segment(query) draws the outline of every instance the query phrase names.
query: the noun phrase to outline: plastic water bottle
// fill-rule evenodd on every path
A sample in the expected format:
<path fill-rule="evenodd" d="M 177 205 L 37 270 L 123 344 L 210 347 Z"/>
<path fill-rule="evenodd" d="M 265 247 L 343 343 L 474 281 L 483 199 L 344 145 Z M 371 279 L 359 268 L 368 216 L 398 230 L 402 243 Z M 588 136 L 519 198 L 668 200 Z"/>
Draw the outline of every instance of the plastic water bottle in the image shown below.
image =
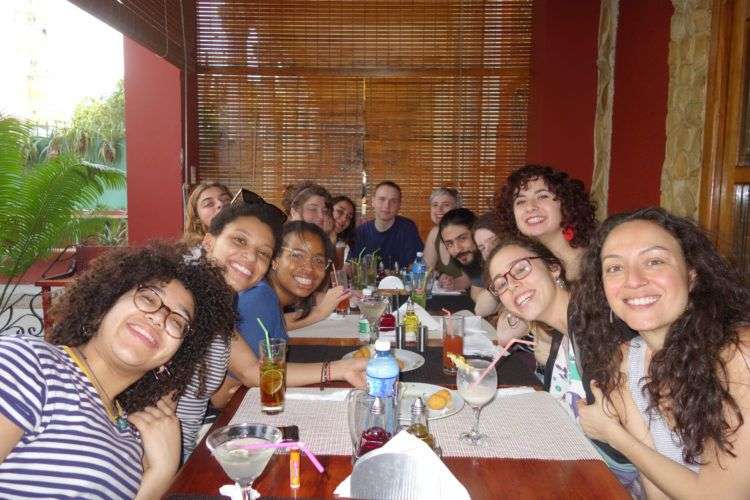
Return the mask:
<path fill-rule="evenodd" d="M 426 270 L 427 272 L 426 264 L 424 260 L 422 252 L 418 252 L 415 260 L 412 265 L 411 277 L 412 285 L 412 292 L 411 296 L 415 303 L 417 303 L 424 308 L 426 308 L 426 300 L 427 296 L 426 291 Z"/>
<path fill-rule="evenodd" d="M 418 275 L 425 275 L 427 266 L 423 256 L 423 252 L 417 252 L 416 257 L 412 265 L 412 276 Z"/>
<path fill-rule="evenodd" d="M 369 394 L 374 397 L 387 398 L 392 398 L 395 400 L 400 369 L 397 361 L 391 351 L 390 341 L 383 339 L 378 339 L 375 343 L 375 354 L 368 363 L 366 369 L 367 389 Z"/>

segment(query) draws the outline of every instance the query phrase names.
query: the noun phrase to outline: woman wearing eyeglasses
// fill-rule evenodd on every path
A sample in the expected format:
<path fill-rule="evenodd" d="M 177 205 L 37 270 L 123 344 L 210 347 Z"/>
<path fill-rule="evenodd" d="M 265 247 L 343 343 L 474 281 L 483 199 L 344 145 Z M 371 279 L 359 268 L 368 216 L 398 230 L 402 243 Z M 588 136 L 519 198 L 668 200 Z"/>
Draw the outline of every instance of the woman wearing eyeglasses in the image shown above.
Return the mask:
<path fill-rule="evenodd" d="M 196 366 L 202 365 L 212 336 L 228 338 L 233 328 L 232 296 L 218 269 L 199 258 L 188 263 L 184 261 L 185 246 L 152 245 L 144 248 L 120 248 L 98 258 L 57 301 L 54 314 L 57 321 L 45 340 L 29 338 L 0 337 L 0 495 L 4 498 L 159 498 L 168 487 L 179 464 L 180 428 L 174 413 L 175 399 L 182 393 Z"/>
<path fill-rule="evenodd" d="M 551 344 L 536 341 L 535 356 L 545 367 L 544 389 L 566 405 L 573 417 L 578 416 L 578 401 L 586 401 L 588 381 L 582 375 L 570 337 L 577 324 L 576 309 L 570 301 L 570 293 L 566 286 L 564 269 L 559 259 L 546 247 L 539 242 L 522 236 L 503 239 L 489 254 L 486 275 L 491 293 L 499 298 L 508 314 L 530 323 L 541 323 L 552 329 Z M 602 443 L 595 443 L 610 468 L 625 486 L 637 490 L 637 472 L 624 457 Z"/>

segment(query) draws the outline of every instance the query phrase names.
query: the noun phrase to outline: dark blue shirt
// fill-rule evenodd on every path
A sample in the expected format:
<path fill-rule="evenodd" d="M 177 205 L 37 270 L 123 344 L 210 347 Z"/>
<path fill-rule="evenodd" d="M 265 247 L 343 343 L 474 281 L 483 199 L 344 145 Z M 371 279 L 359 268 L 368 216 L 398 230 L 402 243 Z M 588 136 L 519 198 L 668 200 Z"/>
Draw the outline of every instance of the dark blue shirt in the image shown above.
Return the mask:
<path fill-rule="evenodd" d="M 240 334 L 257 356 L 260 341 L 264 339 L 265 335 L 257 320 L 259 317 L 268 330 L 270 338 L 277 338 L 288 339 L 282 312 L 277 295 L 267 281 L 263 280 L 254 286 L 239 293 L 237 300 L 237 310 L 239 318 L 236 326 Z"/>
<path fill-rule="evenodd" d="M 419 235 L 416 224 L 410 219 L 396 215 L 393 225 L 383 233 L 376 229 L 374 220 L 357 226 L 356 233 L 356 240 L 354 248 L 350 255 L 354 257 L 372 253 L 376 250 L 386 268 L 393 268 L 396 262 L 402 267 L 410 265 L 416 257 L 416 253 L 423 250 L 423 243 Z"/>

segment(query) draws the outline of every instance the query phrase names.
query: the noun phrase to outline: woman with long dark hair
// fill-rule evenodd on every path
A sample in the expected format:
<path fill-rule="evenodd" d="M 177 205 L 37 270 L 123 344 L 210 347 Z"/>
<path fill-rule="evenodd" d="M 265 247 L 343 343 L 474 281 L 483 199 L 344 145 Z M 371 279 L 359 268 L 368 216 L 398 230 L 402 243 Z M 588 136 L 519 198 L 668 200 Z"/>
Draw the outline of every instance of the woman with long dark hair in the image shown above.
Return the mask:
<path fill-rule="evenodd" d="M 693 222 L 657 208 L 651 208 L 614 216 L 603 223 L 588 249 L 580 285 L 575 297 L 581 311 L 581 331 L 577 338 L 584 370 L 591 379 L 595 401 L 588 406 L 579 402 L 580 423 L 588 436 L 607 442 L 627 456 L 640 472 L 648 497 L 666 496 L 674 498 L 747 498 L 750 494 L 750 430 L 744 422 L 750 415 L 750 290 L 739 273 L 730 266 Z M 636 330 L 638 337 L 628 340 L 628 329 Z"/>
<path fill-rule="evenodd" d="M 331 202 L 332 206 L 332 215 L 334 222 L 334 229 L 336 233 L 338 241 L 342 241 L 352 249 L 355 242 L 356 216 L 356 208 L 354 202 L 348 197 L 344 195 L 340 195 L 332 198 Z"/>
<path fill-rule="evenodd" d="M 501 232 L 505 235 L 521 234 L 540 241 L 563 263 L 569 281 L 576 281 L 580 273 L 580 261 L 592 235 L 596 228 L 595 207 L 581 181 L 570 177 L 567 173 L 547 166 L 527 165 L 511 173 L 497 198 L 496 207 L 500 221 Z"/>

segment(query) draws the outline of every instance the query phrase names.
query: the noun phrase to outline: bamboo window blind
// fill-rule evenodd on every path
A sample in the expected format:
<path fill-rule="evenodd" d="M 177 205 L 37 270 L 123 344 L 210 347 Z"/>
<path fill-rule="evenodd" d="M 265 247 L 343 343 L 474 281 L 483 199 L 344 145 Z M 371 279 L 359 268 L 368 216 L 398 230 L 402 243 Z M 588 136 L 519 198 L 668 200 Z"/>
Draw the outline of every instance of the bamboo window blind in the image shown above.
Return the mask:
<path fill-rule="evenodd" d="M 508 174 L 523 163 L 526 149 L 526 122 L 530 77 L 532 0 L 453 0 L 411 1 L 315 0 L 223 2 L 196 0 L 196 59 L 198 108 L 199 180 L 214 179 L 235 188 L 246 186 L 278 204 L 285 184 L 311 178 L 326 186 L 333 195 L 345 194 L 358 201 L 363 191 L 363 170 L 367 175 L 367 195 L 378 181 L 389 178 L 400 184 L 404 193 L 403 214 L 414 219 L 424 233 L 431 227 L 427 198 L 432 188 L 443 185 L 459 187 L 469 207 L 480 211 L 489 207 L 489 199 Z"/>

